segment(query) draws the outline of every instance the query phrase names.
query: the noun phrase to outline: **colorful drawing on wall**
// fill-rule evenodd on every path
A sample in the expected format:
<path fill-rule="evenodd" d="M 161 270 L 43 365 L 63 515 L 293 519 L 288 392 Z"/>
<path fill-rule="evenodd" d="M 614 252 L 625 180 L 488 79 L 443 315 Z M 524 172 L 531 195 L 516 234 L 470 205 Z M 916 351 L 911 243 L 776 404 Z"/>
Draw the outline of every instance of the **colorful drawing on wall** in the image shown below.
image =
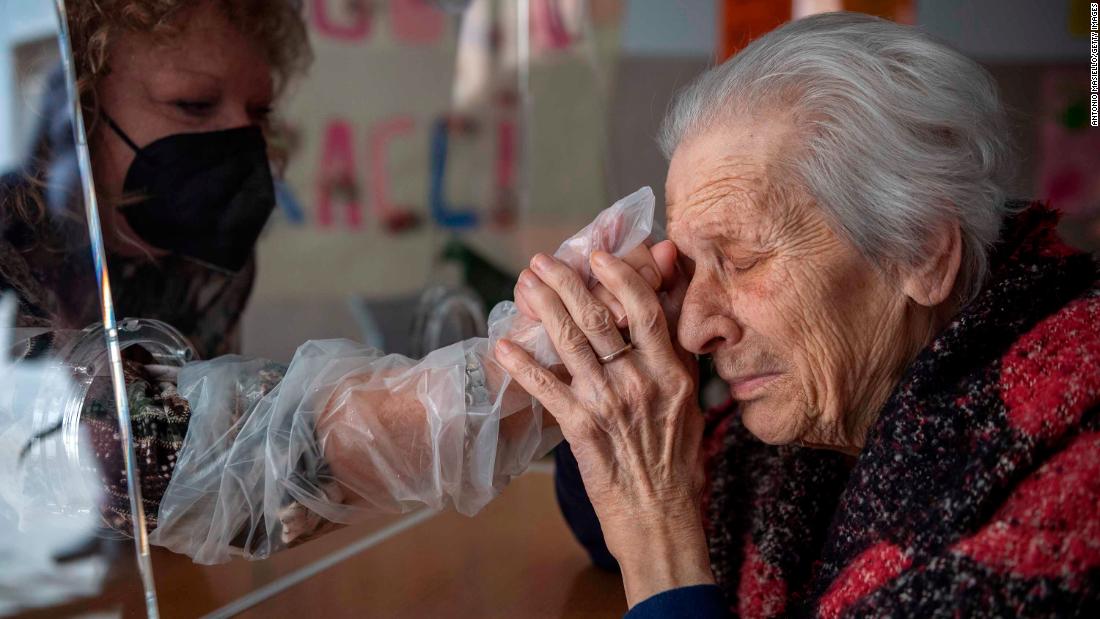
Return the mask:
<path fill-rule="evenodd" d="M 552 247 L 606 204 L 603 181 L 604 92 L 594 86 L 593 58 L 614 60 L 605 50 L 617 50 L 618 0 L 539 0 L 531 4 L 531 97 L 522 104 L 517 79 L 516 1 L 512 0 L 474 0 L 462 15 L 447 14 L 432 0 L 303 0 L 315 60 L 308 75 L 290 86 L 281 110 L 276 148 L 286 154 L 285 181 L 279 184 L 279 208 L 260 243 L 256 299 L 342 296 L 356 292 L 378 295 L 405 294 L 427 284 L 442 246 L 455 234 L 508 270 L 531 253 Z M 536 175 L 523 165 L 526 157 L 542 162 Z M 553 245 L 539 241 L 542 234 L 554 240 Z"/>
<path fill-rule="evenodd" d="M 842 6 L 843 10 L 870 14 L 904 24 L 912 24 L 916 22 L 914 0 L 842 0 Z"/>
<path fill-rule="evenodd" d="M 756 38 L 792 19 L 796 19 L 819 13 L 844 10 L 865 13 L 907 24 L 915 23 L 914 0 L 718 0 L 721 22 L 716 52 L 717 60 L 721 62 L 735 54 Z"/>
<path fill-rule="evenodd" d="M 722 0 L 720 7 L 720 29 L 716 53 L 718 62 L 724 61 L 742 49 L 753 40 L 784 23 L 792 18 L 792 3 L 783 1 L 769 0 Z"/>
<path fill-rule="evenodd" d="M 1044 77 L 1041 140 L 1040 190 L 1054 205 L 1068 215 L 1093 214 L 1100 215 L 1100 145 L 1100 131 L 1090 130 L 1088 115 L 1088 83 L 1086 70 L 1053 70 Z"/>
<path fill-rule="evenodd" d="M 1088 67 L 1076 69 L 1052 69 L 1044 76 L 1039 134 L 1040 146 L 1039 176 L 1037 186 L 1042 197 L 1047 199 L 1069 219 L 1079 222 L 1083 227 L 1088 228 L 1086 241 L 1100 248 L 1100 137 L 1100 131 L 1089 126 L 1088 97 Z"/>

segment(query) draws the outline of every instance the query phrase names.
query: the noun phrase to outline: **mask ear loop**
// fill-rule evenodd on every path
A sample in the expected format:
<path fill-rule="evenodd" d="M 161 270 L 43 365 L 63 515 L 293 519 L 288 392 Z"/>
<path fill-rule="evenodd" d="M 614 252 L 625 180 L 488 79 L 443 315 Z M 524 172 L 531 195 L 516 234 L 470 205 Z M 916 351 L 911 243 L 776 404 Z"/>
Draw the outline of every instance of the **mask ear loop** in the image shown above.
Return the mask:
<path fill-rule="evenodd" d="M 120 127 L 109 114 L 102 110 L 99 110 L 99 114 L 105 121 L 108 126 L 134 151 L 137 156 L 140 152 L 140 148 L 136 144 Z M 146 254 L 147 257 L 152 258 L 152 256 L 143 244 L 121 231 L 115 230 L 113 233 L 115 237 L 139 249 Z"/>
<path fill-rule="evenodd" d="M 101 110 L 100 113 L 108 125 L 136 154 L 141 149 L 135 143 L 121 128 L 110 115 Z"/>

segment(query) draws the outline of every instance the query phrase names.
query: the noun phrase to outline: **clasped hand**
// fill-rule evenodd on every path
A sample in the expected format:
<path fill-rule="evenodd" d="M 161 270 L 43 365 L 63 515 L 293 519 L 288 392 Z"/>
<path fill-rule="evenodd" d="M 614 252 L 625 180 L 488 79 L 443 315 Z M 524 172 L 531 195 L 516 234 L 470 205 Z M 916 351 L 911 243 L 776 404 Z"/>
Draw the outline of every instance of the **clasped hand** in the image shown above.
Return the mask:
<path fill-rule="evenodd" d="M 565 380 L 533 360 L 522 348 L 504 339 L 497 344 L 496 356 L 512 377 L 555 417 L 578 462 L 584 484 L 603 529 L 609 550 L 619 560 L 630 605 L 671 587 L 712 582 L 698 504 L 702 481 L 700 450 L 703 421 L 697 402 L 695 360 L 678 346 L 655 289 L 662 284 L 675 296 L 684 287 L 683 277 L 677 274 L 675 245 L 667 241 L 641 250 L 649 260 L 638 260 L 637 250 L 627 258 L 639 268 L 602 251 L 592 254 L 591 267 L 601 286 L 592 291 L 569 266 L 541 253 L 520 276 L 515 296 L 521 309 L 543 323 L 570 377 Z M 619 330 L 625 324 L 629 339 Z"/>

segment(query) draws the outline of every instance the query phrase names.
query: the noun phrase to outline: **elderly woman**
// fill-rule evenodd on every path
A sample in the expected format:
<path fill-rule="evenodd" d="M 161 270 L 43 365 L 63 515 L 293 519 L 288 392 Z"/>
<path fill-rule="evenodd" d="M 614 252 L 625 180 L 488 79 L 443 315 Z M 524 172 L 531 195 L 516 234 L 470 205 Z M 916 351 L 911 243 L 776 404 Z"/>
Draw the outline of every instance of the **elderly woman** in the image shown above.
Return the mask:
<path fill-rule="evenodd" d="M 1100 303 L 1095 262 L 1063 245 L 1053 230 L 1058 216 L 1042 204 L 1005 201 L 1010 158 L 1004 113 L 991 77 L 974 62 L 907 27 L 863 15 L 837 13 L 797 20 L 755 41 L 732 60 L 706 73 L 680 97 L 664 126 L 661 143 L 671 158 L 667 181 L 669 235 L 679 252 L 682 275 L 666 284 L 669 313 L 633 269 L 603 253 L 593 256 L 593 271 L 620 302 L 630 324 L 627 341 L 569 268 L 540 255 L 520 279 L 533 310 L 547 326 L 574 380 L 564 384 L 506 341 L 496 351 L 503 364 L 556 415 L 576 457 L 559 454 L 559 493 L 567 518 L 598 561 L 609 552 L 621 568 L 632 616 L 962 616 L 1076 615 L 1100 608 Z M 693 355 L 708 355 L 729 387 L 733 401 L 704 417 L 697 407 Z"/>

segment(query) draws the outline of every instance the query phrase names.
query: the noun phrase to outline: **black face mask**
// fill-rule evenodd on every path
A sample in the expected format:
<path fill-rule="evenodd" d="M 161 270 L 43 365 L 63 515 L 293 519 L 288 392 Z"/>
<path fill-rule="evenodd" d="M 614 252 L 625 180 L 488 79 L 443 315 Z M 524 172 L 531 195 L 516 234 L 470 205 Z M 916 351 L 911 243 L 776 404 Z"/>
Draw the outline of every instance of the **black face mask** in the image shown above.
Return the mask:
<path fill-rule="evenodd" d="M 175 134 L 160 139 L 139 148 L 113 120 L 105 116 L 107 123 L 136 153 L 126 176 L 123 189 L 126 195 L 136 194 L 142 201 L 119 209 L 135 233 L 151 245 L 229 271 L 238 271 L 245 265 L 275 204 L 274 186 L 267 154 L 267 147 L 261 128 L 251 126 L 213 132 Z"/>

